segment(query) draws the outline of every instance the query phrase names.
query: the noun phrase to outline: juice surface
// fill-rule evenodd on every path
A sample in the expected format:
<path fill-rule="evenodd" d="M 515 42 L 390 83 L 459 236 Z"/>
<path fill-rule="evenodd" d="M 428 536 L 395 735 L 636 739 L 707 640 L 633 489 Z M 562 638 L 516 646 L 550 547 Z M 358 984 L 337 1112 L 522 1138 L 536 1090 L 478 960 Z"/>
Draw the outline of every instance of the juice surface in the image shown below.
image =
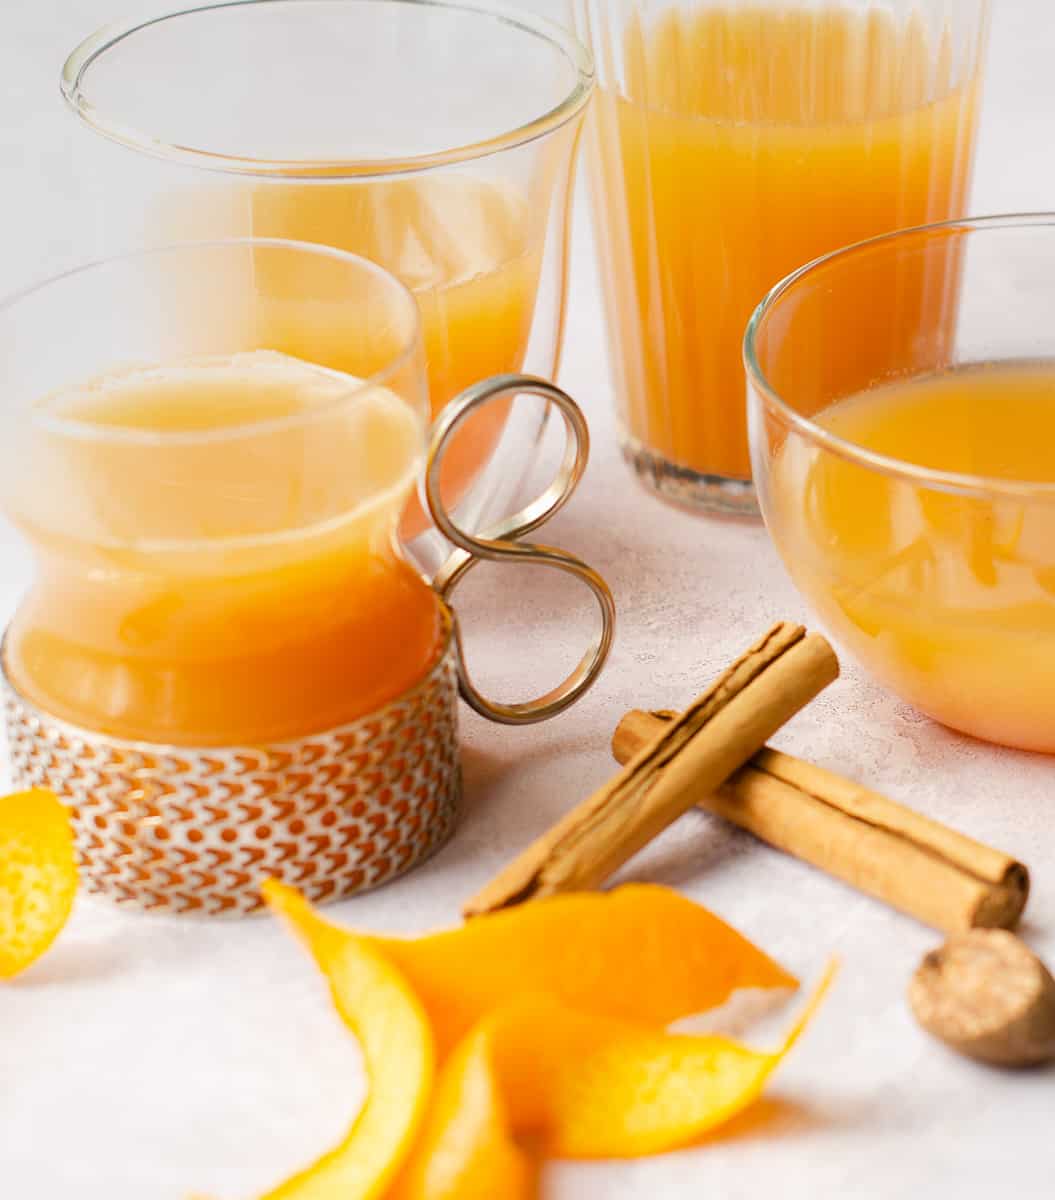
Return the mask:
<path fill-rule="evenodd" d="M 38 563 L 35 584 L 17 613 L 6 643 L 7 667 L 17 688 L 49 712 L 80 726 L 126 738 L 194 745 L 254 744 L 333 728 L 378 706 L 418 680 L 435 659 L 443 633 L 437 597 L 394 548 L 394 528 L 419 464 L 423 433 L 420 417 L 397 394 L 268 350 L 121 370 L 38 403 L 38 422 L 6 487 L 6 506 L 31 542 Z"/>
<path fill-rule="evenodd" d="M 624 34 L 622 89 L 601 88 L 594 109 L 595 210 L 623 432 L 670 462 L 702 474 L 749 479 L 741 343 L 749 316 L 770 287 L 785 275 L 819 255 L 881 232 L 961 215 L 969 182 L 979 87 L 976 79 L 957 80 L 951 47 L 913 19 L 899 27 L 888 12 L 745 6 L 725 9 L 717 6 L 692 12 L 668 11 L 652 21 L 631 23 Z M 904 278 L 874 279 L 869 307 L 894 309 L 883 292 L 904 287 Z M 842 341 L 840 352 L 851 358 L 867 342 L 865 320 Z"/>
<path fill-rule="evenodd" d="M 838 437 L 884 455 L 937 470 L 1035 484 L 1021 495 L 931 490 L 873 471 L 789 436 L 773 466 L 772 529 L 790 571 L 835 634 L 883 681 L 938 720 L 978 736 L 1027 749 L 1055 751 L 1055 488 L 1055 365 L 1026 362 L 973 367 L 882 386 L 838 403 L 813 419 Z"/>

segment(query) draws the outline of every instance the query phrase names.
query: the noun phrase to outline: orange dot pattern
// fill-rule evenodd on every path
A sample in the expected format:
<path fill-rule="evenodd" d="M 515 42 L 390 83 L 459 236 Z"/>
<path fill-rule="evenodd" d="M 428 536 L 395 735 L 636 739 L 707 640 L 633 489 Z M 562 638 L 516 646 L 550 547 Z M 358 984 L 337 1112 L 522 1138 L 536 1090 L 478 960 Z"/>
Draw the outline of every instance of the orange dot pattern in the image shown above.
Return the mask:
<path fill-rule="evenodd" d="M 258 884 L 270 876 L 294 886 L 316 904 L 346 897 L 396 878 L 436 850 L 452 832 L 460 805 L 461 777 L 457 738 L 457 689 L 453 650 L 449 648 L 425 678 L 397 700 L 342 728 L 290 742 L 251 748 L 192 749 L 128 742 L 78 729 L 35 708 L 3 680 L 3 702 L 14 778 L 17 788 L 48 787 L 62 798 L 72 810 L 79 867 L 85 889 L 152 912 L 243 915 L 262 907 Z"/>

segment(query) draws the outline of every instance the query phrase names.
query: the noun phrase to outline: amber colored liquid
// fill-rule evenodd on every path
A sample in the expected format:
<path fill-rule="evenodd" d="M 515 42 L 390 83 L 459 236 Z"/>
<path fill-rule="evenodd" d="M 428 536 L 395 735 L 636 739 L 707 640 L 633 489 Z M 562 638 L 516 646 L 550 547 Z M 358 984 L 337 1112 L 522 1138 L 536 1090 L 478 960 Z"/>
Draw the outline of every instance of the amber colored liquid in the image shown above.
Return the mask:
<path fill-rule="evenodd" d="M 768 7 L 669 12 L 650 25 L 630 24 L 622 51 L 627 75 L 623 92 L 601 89 L 594 108 L 594 204 L 624 434 L 669 462 L 700 474 L 749 479 L 741 343 L 750 314 L 773 284 L 814 257 L 878 233 L 961 215 L 969 182 L 979 90 L 977 80 L 956 81 L 949 38 L 936 41 L 914 20 L 898 29 L 890 13 Z M 872 326 L 864 315 L 832 342 L 848 361 L 868 352 Z M 868 311 L 895 310 L 890 293 L 906 284 L 903 273 L 871 279 Z M 919 311 L 904 318 L 918 332 Z"/>
<path fill-rule="evenodd" d="M 41 401 L 40 409 L 77 426 L 43 426 L 27 440 L 27 461 L 8 486 L 7 506 L 33 546 L 37 562 L 35 584 L 17 614 L 7 640 L 7 666 L 17 687 L 49 712 L 81 726 L 127 738 L 182 744 L 254 744 L 329 729 L 371 710 L 416 682 L 434 661 L 443 632 L 437 597 L 394 548 L 394 527 L 421 458 L 422 421 L 401 398 L 385 388 L 363 388 L 349 401 L 349 379 L 267 351 L 126 371 Z"/>
<path fill-rule="evenodd" d="M 1055 433 L 1055 365 L 1014 363 L 965 368 L 877 388 L 836 404 L 814 419 L 840 438 L 892 458 L 943 471 L 1041 485 L 1012 496 L 927 489 L 788 439 L 774 462 L 771 528 L 790 571 L 832 630 L 880 680 L 936 719 L 982 738 L 1029 749 L 1055 752 Z"/>
<path fill-rule="evenodd" d="M 422 315 L 430 400 L 434 416 L 464 388 L 492 376 L 522 369 L 531 329 L 538 286 L 545 221 L 530 213 L 523 197 L 509 187 L 458 175 L 357 182 L 331 179 L 323 172 L 316 179 L 261 182 L 244 191 L 204 192 L 191 204 L 183 197 L 164 206 L 155 229 L 160 240 L 238 235 L 283 238 L 319 243 L 365 256 L 395 274 L 413 291 Z M 504 427 L 508 409 L 496 403 L 474 415 L 460 429 L 444 460 L 444 497 L 449 506 L 457 502 L 489 460 Z M 332 368 L 355 372 L 360 365 L 342 344 L 346 323 L 340 316 L 333 321 L 333 337 L 320 354 L 326 315 L 290 305 L 265 343 Z M 278 297 L 297 291 L 272 268 L 271 293 Z M 420 532 L 426 521 L 411 501 L 408 533 Z M 299 348 L 298 336 L 307 324 L 311 353 Z"/>

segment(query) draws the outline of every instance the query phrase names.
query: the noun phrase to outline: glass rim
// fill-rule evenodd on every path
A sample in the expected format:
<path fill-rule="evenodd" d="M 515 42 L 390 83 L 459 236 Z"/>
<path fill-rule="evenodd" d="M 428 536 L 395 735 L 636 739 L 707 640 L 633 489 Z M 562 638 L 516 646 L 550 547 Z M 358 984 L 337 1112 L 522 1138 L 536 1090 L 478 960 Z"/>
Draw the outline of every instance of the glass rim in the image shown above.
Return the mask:
<path fill-rule="evenodd" d="M 755 309 L 747 325 L 742 345 L 743 363 L 750 383 L 784 424 L 809 441 L 844 460 L 896 479 L 916 483 L 935 491 L 984 497 L 1031 498 L 1055 499 L 1055 481 L 1016 479 L 940 470 L 874 451 L 829 431 L 810 418 L 802 415 L 768 380 L 758 358 L 757 344 L 762 325 L 774 309 L 796 286 L 830 264 L 889 244 L 927 238 L 943 231 L 962 231 L 965 235 L 1012 228 L 1042 229 L 1055 227 L 1055 211 L 1037 211 L 962 218 L 896 230 L 854 243 L 813 259 L 778 282 Z"/>
<path fill-rule="evenodd" d="M 572 120 L 587 104 L 595 82 L 593 55 L 573 32 L 545 18 L 501 3 L 477 3 L 473 0 L 382 0 L 387 3 L 472 13 L 547 41 L 566 57 L 575 72 L 574 84 L 562 100 L 526 123 L 491 138 L 430 153 L 396 158 L 330 159 L 272 159 L 238 156 L 167 142 L 97 111 L 83 87 L 86 73 L 108 50 L 142 31 L 174 19 L 228 9 L 251 8 L 289 0 L 211 0 L 207 3 L 194 3 L 153 16 L 109 23 L 84 39 L 65 59 L 60 78 L 61 93 L 70 109 L 91 128 L 115 143 L 157 158 L 218 172 L 302 182 L 308 178 L 321 183 L 385 177 L 475 160 L 537 140 Z M 378 0 L 328 0 L 332 3 L 370 3 Z"/>
<path fill-rule="evenodd" d="M 413 293 L 399 278 L 368 258 L 330 246 L 290 239 L 248 237 L 172 243 L 157 247 L 141 248 L 84 262 L 29 285 L 0 300 L 0 318 L 22 302 L 64 282 L 107 268 L 195 251 L 246 248 L 268 248 L 290 250 L 332 260 L 375 277 L 405 302 L 409 319 L 407 342 L 382 368 L 361 379 L 308 361 L 308 365 L 332 376 L 354 380 L 353 386 L 326 404 L 287 416 L 238 423 L 213 429 L 172 431 L 143 429 L 86 422 L 37 410 L 29 421 L 37 428 L 70 439 L 155 446 L 208 444 L 280 432 L 308 425 L 374 389 L 384 387 L 387 379 L 407 365 L 414 354 L 423 348 L 422 317 Z M 423 449 L 429 423 L 426 405 L 409 406 L 422 425 L 421 441 Z"/>

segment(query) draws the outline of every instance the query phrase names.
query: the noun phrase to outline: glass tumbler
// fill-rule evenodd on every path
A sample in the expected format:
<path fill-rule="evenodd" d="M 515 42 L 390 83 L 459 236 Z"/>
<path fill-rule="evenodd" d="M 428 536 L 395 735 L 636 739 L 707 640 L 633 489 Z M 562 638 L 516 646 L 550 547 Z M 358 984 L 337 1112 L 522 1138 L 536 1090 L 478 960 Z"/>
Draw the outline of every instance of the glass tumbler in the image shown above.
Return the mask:
<path fill-rule="evenodd" d="M 973 736 L 1023 749 L 1055 753 L 1055 458 L 1051 452 L 1055 429 L 1055 214 L 960 221 L 887 235 L 825 257 L 795 273 L 773 290 L 751 321 L 745 344 L 753 461 L 765 523 L 792 577 L 826 627 L 881 683 L 931 717 Z M 864 329 L 868 334 L 868 354 L 860 353 Z"/>
<path fill-rule="evenodd" d="M 195 6 L 150 20 L 105 28 L 73 51 L 63 70 L 61 87 L 70 106 L 95 134 L 80 144 L 85 211 L 92 216 L 92 243 L 101 255 L 136 246 L 236 236 L 274 237 L 316 242 L 361 254 L 396 274 L 413 292 L 420 307 L 433 415 L 470 383 L 520 370 L 553 379 L 560 359 L 566 283 L 568 206 L 581 118 L 594 81 L 590 56 L 571 33 L 517 10 L 463 0 L 242 0 Z M 523 449 L 539 436 L 542 408 L 509 403 L 492 405 L 461 425 L 444 459 L 444 497 L 469 529 L 508 509 L 528 461 Z M 337 326 L 332 326 L 326 364 L 343 371 L 346 352 Z M 422 510 L 412 503 L 402 530 L 412 540 L 427 526 Z M 441 546 L 414 548 L 434 568 Z M 320 314 L 310 315 L 310 337 L 323 337 Z"/>
<path fill-rule="evenodd" d="M 749 462 L 740 339 L 751 312 L 772 285 L 799 265 L 834 249 L 889 230 L 963 215 L 970 182 L 989 0 L 574 0 L 575 25 L 594 53 L 599 81 L 588 140 L 596 235 L 606 303 L 623 457 L 651 490 L 691 510 L 754 514 L 757 509 Z"/>
<path fill-rule="evenodd" d="M 5 402 L 0 414 L 0 505 L 33 551 L 33 579 L 3 639 L 2 692 L 16 782 L 55 789 L 73 809 L 83 874 L 90 888 L 151 908 L 212 913 L 254 909 L 262 877 L 283 877 L 319 900 L 350 894 L 406 870 L 444 840 L 454 824 L 460 790 L 456 725 L 457 693 L 494 721 L 524 723 L 552 716 L 575 701 L 597 676 L 611 640 L 612 601 L 601 579 L 570 554 L 515 541 L 566 501 L 586 462 L 586 425 L 572 401 L 552 385 L 517 375 L 479 383 L 451 402 L 429 441 L 428 381 L 419 309 L 409 289 L 373 262 L 329 247 L 269 238 L 181 244 L 98 261 L 29 289 L 0 307 Z M 497 705 L 476 691 L 462 659 L 456 616 L 445 600 L 477 558 L 539 562 L 575 575 L 592 589 L 602 609 L 602 633 L 566 681 L 536 701 Z M 456 426 L 518 389 L 541 397 L 563 415 L 570 439 L 560 475 L 528 512 L 478 541 L 459 527 L 444 506 L 438 481 Z M 455 569 L 430 584 L 402 554 L 396 525 L 423 469 L 430 512 L 459 551 Z M 332 367 L 333 344 L 340 343 L 342 370 Z"/>

